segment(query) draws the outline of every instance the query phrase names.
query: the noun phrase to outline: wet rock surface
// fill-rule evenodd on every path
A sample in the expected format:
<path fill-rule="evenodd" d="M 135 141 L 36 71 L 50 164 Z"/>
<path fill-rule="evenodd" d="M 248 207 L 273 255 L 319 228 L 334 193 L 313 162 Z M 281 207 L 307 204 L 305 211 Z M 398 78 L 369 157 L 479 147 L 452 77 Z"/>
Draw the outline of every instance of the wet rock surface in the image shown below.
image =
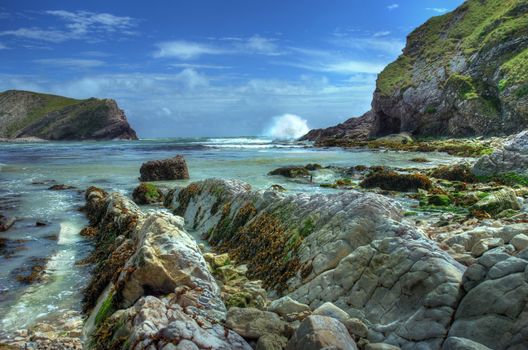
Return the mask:
<path fill-rule="evenodd" d="M 172 180 L 189 179 L 189 173 L 185 159 L 180 154 L 172 158 L 161 160 L 156 160 L 143 163 L 140 169 L 140 181 L 151 181 Z"/>

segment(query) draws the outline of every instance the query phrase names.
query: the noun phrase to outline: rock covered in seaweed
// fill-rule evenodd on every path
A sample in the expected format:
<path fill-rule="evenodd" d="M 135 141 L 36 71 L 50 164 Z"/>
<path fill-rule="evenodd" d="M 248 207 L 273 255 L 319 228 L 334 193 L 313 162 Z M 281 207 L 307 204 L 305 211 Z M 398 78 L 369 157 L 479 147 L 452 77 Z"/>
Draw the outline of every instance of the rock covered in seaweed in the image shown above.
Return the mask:
<path fill-rule="evenodd" d="M 93 310 L 84 330 L 91 338 L 91 348 L 104 349 L 134 345 L 136 349 L 145 349 L 151 346 L 162 347 L 172 342 L 177 343 L 184 340 L 200 348 L 234 349 L 251 349 L 241 336 L 217 324 L 225 318 L 226 309 L 220 297 L 220 291 L 205 262 L 197 243 L 185 232 L 181 218 L 165 212 L 142 213 L 134 203 L 118 193 L 109 194 L 92 186 L 86 193 L 87 207 L 92 227 L 96 227 L 98 233 L 95 237 L 96 249 L 89 260 L 97 263 L 92 279 L 85 293 L 86 308 Z"/>
<path fill-rule="evenodd" d="M 163 192 L 159 189 L 156 185 L 148 183 L 142 183 L 136 187 L 132 193 L 132 197 L 135 203 L 141 205 L 146 204 L 150 204 L 163 202 L 164 198 Z"/>
<path fill-rule="evenodd" d="M 150 181 L 173 180 L 189 179 L 189 174 L 186 162 L 183 156 L 177 154 L 175 157 L 167 159 L 150 161 L 143 163 L 140 169 L 140 181 Z"/>

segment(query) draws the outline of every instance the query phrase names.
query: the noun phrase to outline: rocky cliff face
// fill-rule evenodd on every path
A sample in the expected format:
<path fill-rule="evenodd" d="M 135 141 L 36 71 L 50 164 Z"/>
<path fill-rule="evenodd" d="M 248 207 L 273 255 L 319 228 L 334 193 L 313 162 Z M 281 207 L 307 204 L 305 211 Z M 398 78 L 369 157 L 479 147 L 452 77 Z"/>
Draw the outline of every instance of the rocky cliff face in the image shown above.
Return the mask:
<path fill-rule="evenodd" d="M 331 135 L 322 138 L 343 138 L 359 129 L 365 130 L 365 122 L 369 123 L 368 134 L 362 130 L 361 135 L 378 136 L 401 132 L 409 132 L 415 135 L 434 136 L 460 136 L 510 134 L 528 127 L 528 2 L 524 0 L 468 0 L 453 12 L 432 18 L 409 35 L 403 54 L 380 73 L 373 99 L 371 122 L 368 115 L 361 118 L 361 122 L 348 121 L 338 126 L 338 133 L 329 129 L 313 132 L 303 139 L 318 140 L 328 131 Z"/>
<path fill-rule="evenodd" d="M 93 139 L 97 140 L 110 139 L 137 139 L 136 133 L 130 126 L 123 112 L 114 100 L 108 99 L 98 99 L 92 98 L 84 100 L 78 100 L 59 96 L 23 91 L 10 90 L 0 94 L 0 137 L 12 139 L 26 137 L 36 137 L 49 140 L 76 140 Z"/>

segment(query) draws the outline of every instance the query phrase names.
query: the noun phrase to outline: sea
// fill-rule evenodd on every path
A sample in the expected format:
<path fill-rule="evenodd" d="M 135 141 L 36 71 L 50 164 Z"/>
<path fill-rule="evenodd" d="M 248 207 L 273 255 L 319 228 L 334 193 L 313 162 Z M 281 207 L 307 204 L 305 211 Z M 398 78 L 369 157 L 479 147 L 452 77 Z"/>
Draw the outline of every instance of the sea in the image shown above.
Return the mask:
<path fill-rule="evenodd" d="M 141 163 L 151 160 L 169 158 L 181 153 L 189 166 L 190 180 L 160 182 L 167 187 L 185 186 L 192 182 L 208 178 L 238 179 L 251 184 L 254 189 L 265 189 L 276 183 L 282 186 L 289 192 L 330 192 L 339 190 L 323 188 L 314 183 L 335 181 L 334 172 L 322 170 L 313 183 L 266 175 L 272 170 L 281 166 L 317 163 L 326 166 L 378 165 L 400 167 L 428 167 L 454 162 L 457 158 L 441 153 L 416 153 L 359 149 L 315 148 L 306 144 L 290 141 L 278 141 L 264 137 L 238 137 L 204 138 L 172 138 L 144 139 L 137 141 L 107 141 L 16 143 L 0 143 L 0 214 L 18 219 L 8 231 L 0 233 L 0 330 L 5 333 L 29 327 L 43 319 L 49 320 L 67 310 L 81 310 L 82 291 L 89 279 L 91 266 L 75 264 L 90 253 L 92 246 L 90 241 L 80 236 L 79 232 L 88 222 L 81 210 L 84 203 L 83 190 L 92 185 L 129 195 L 137 184 Z M 28 284 L 24 277 L 31 273 L 34 266 L 44 266 L 45 272 L 43 280 Z M 76 187 L 70 190 L 54 191 L 48 188 L 56 183 Z M 425 157 L 431 161 L 425 164 L 412 162 L 415 157 Z"/>

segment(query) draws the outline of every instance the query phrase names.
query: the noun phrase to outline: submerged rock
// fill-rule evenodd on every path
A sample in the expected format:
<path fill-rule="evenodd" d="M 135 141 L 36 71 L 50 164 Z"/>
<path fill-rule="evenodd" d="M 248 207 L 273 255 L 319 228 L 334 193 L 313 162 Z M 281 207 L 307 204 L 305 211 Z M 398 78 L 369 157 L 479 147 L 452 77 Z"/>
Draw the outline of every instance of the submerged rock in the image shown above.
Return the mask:
<path fill-rule="evenodd" d="M 373 188 L 378 187 L 384 190 L 389 190 L 405 192 L 410 191 L 416 191 L 419 189 L 428 189 L 432 187 L 432 182 L 428 177 L 420 173 L 408 174 L 403 174 L 392 171 L 387 171 L 383 171 L 373 172 L 366 177 L 359 185 L 366 188 Z"/>
<path fill-rule="evenodd" d="M 172 158 L 161 160 L 156 160 L 143 163 L 140 169 L 140 181 L 150 181 L 173 180 L 189 179 L 189 174 L 186 162 L 183 156 L 179 155 Z"/>
<path fill-rule="evenodd" d="M 278 175 L 290 178 L 306 177 L 310 175 L 309 169 L 305 167 L 299 166 L 289 166 L 285 167 L 282 167 L 274 170 L 268 173 L 268 175 Z"/>
<path fill-rule="evenodd" d="M 6 217 L 0 214 L 0 232 L 2 232 L 6 231 L 11 227 L 13 226 L 16 221 L 16 219 L 12 217 Z"/>

